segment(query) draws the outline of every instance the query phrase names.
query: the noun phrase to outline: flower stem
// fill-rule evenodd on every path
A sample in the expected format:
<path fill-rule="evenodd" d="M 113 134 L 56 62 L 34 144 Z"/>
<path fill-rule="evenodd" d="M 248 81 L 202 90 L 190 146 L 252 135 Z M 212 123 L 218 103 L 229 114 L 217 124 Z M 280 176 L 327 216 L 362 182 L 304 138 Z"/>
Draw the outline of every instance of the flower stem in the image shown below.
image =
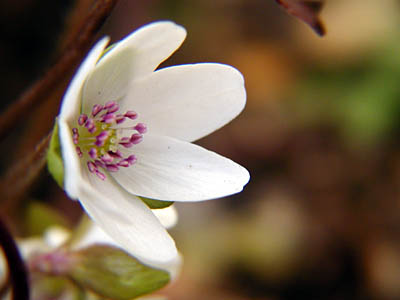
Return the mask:
<path fill-rule="evenodd" d="M 10 282 L 11 283 L 13 299 L 16 300 L 29 300 L 29 291 L 28 274 L 21 256 L 19 252 L 18 248 L 7 227 L 4 222 L 0 218 L 0 245 L 3 249 L 8 266 Z"/>
<path fill-rule="evenodd" d="M 23 115 L 28 112 L 35 106 L 44 101 L 57 86 L 57 83 L 61 81 L 76 65 L 84 56 L 94 40 L 95 35 L 107 17 L 111 12 L 118 0 L 98 0 L 87 17 L 80 31 L 67 48 L 56 64 L 46 72 L 44 76 L 37 81 L 12 104 L 0 117 L 0 140 L 7 136 L 14 124 L 18 123 L 17 121 L 23 118 Z"/>

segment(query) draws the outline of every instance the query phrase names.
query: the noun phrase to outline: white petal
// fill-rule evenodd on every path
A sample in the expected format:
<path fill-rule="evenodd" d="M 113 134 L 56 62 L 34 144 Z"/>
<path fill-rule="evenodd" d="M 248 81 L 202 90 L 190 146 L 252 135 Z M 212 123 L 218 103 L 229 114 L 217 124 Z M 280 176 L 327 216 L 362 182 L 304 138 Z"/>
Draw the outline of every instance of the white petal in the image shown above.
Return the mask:
<path fill-rule="evenodd" d="M 169 21 L 160 21 L 151 23 L 140 28 L 129 35 L 119 42 L 100 60 L 99 65 L 105 64 L 114 56 L 118 56 L 120 51 L 128 48 L 132 50 L 134 55 L 133 58 L 134 62 L 132 66 L 134 78 L 137 78 L 148 75 L 157 68 L 158 65 L 172 55 L 183 42 L 186 36 L 186 30 L 181 26 Z"/>
<path fill-rule="evenodd" d="M 177 255 L 177 251 L 173 240 L 149 208 L 138 198 L 129 194 L 118 186 L 109 175 L 104 182 L 86 170 L 85 175 L 79 189 L 79 199 L 82 205 L 90 217 L 121 247 L 139 259 L 149 264 L 156 263 L 169 263 L 175 260 Z"/>
<path fill-rule="evenodd" d="M 52 226 L 46 230 L 44 234 L 43 239 L 46 245 L 47 245 L 52 249 L 59 247 L 65 243 L 66 242 L 67 242 L 71 235 L 71 232 L 60 226 Z"/>
<path fill-rule="evenodd" d="M 161 209 L 154 209 L 152 210 L 155 215 L 160 221 L 163 226 L 168 229 L 171 228 L 176 225 L 176 224 L 178 220 L 178 214 L 174 206 L 169 206 L 169 207 Z"/>
<path fill-rule="evenodd" d="M 118 51 L 118 55 L 111 56 L 107 61 L 107 63 L 99 64 L 95 67 L 89 75 L 85 84 L 82 99 L 82 109 L 84 113 L 89 114 L 91 111 L 94 104 L 103 104 L 108 101 L 119 101 L 127 92 L 129 83 L 133 75 L 132 73 L 133 69 L 132 66 L 134 62 L 133 58 L 134 56 L 134 50 L 129 48 L 125 48 Z"/>
<path fill-rule="evenodd" d="M 168 58 L 182 43 L 186 36 L 186 32 L 184 28 L 172 22 L 166 21 L 161 22 L 156 22 L 142 27 L 128 36 L 124 39 L 113 46 L 113 48 L 102 57 L 89 79 L 85 87 L 84 98 L 84 112 L 90 111 L 91 107 L 96 103 L 101 104 L 110 100 L 118 100 L 124 96 L 128 83 L 135 79 L 145 77 L 151 74 L 161 62 Z"/>
<path fill-rule="evenodd" d="M 239 71 L 232 67 L 226 65 L 213 63 L 202 63 L 204 64 L 184 65 L 171 67 L 159 70 L 145 79 L 132 82 L 128 95 L 123 100 L 121 104 L 121 110 L 135 110 L 139 115 L 140 121 L 145 123 L 152 134 L 171 136 L 181 140 L 194 141 L 220 128 L 237 116 L 243 110 L 246 100 L 246 95 L 243 77 Z"/>
<path fill-rule="evenodd" d="M 79 233 L 78 239 L 74 240 L 72 245 L 72 249 L 78 250 L 97 244 L 101 244 L 110 245 L 122 249 L 120 245 L 116 243 L 113 239 L 102 230 L 100 226 L 96 225 L 97 224 L 90 220 L 86 225 L 83 232 Z"/>
<path fill-rule="evenodd" d="M 128 191 L 133 194 L 149 198 L 172 201 L 199 201 L 217 198 L 240 192 L 249 179 L 249 174 L 247 170 L 234 162 L 213 152 L 207 150 L 197 145 L 163 136 L 154 136 L 146 134 L 143 141 L 131 149 L 138 159 L 132 167 L 122 168 L 111 175 Z"/>
<path fill-rule="evenodd" d="M 183 258 L 181 254 L 181 253 L 178 252 L 178 254 L 176 258 L 172 261 L 167 264 L 163 264 L 153 265 L 154 267 L 159 268 L 165 270 L 169 272 L 171 277 L 171 281 L 174 281 L 179 275 L 181 271 L 183 263 Z"/>
<path fill-rule="evenodd" d="M 66 121 L 62 119 L 58 119 L 59 129 L 59 136 L 64 167 L 64 188 L 69 197 L 73 199 L 78 199 L 78 190 L 79 186 L 82 181 L 81 170 L 81 163 L 79 158 L 76 152 L 75 146 L 73 142 L 72 135 L 72 129 Z"/>
<path fill-rule="evenodd" d="M 91 246 L 95 244 L 100 244 L 109 245 L 120 249 L 135 257 L 136 253 L 127 249 L 122 248 L 119 244 L 102 230 L 101 227 L 97 226 L 94 222 L 90 222 L 86 228 L 86 230 L 80 237 L 78 241 L 73 244 L 73 249 L 77 250 L 85 248 Z M 172 278 L 175 278 L 179 272 L 182 262 L 182 257 L 178 252 L 178 256 L 173 260 L 167 263 L 154 263 L 143 261 L 153 267 L 160 268 L 166 270 L 170 272 Z"/>
<path fill-rule="evenodd" d="M 102 53 L 109 40 L 109 37 L 104 37 L 92 48 L 74 76 L 63 98 L 59 116 L 59 119 L 70 121 L 76 119 L 79 115 L 81 104 L 81 94 L 83 85 L 88 75 L 94 67 Z"/>
<path fill-rule="evenodd" d="M 73 199 L 77 199 L 77 187 L 81 179 L 80 162 L 75 150 L 75 146 L 73 142 L 71 129 L 75 126 L 80 113 L 82 90 L 83 85 L 88 75 L 95 65 L 109 40 L 106 36 L 96 44 L 89 53 L 77 72 L 69 86 L 63 99 L 60 114 L 58 117 L 59 131 L 59 136 L 64 166 L 64 188 L 68 195 Z"/>

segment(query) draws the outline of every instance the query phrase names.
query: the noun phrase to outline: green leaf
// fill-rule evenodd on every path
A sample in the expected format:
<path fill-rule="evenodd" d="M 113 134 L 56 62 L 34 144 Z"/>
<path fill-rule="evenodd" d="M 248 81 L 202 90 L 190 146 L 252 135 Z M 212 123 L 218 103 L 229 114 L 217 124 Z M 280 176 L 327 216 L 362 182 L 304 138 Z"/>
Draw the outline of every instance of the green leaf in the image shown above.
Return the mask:
<path fill-rule="evenodd" d="M 82 300 L 87 299 L 84 295 L 84 291 L 72 283 L 68 278 L 64 278 L 60 276 L 56 276 L 41 274 L 35 274 L 35 284 L 32 285 L 32 291 L 34 296 L 35 294 L 35 299 L 59 299 Z"/>
<path fill-rule="evenodd" d="M 63 227 L 67 227 L 68 224 L 64 216 L 51 207 L 39 202 L 30 202 L 26 210 L 24 219 L 25 225 L 30 236 L 35 235 L 41 235 L 51 226 L 57 225 Z"/>
<path fill-rule="evenodd" d="M 171 201 L 164 201 L 147 198 L 143 197 L 139 197 L 149 208 L 154 209 L 160 209 L 165 208 L 170 206 L 175 202 Z"/>
<path fill-rule="evenodd" d="M 61 149 L 59 141 L 58 128 L 58 124 L 57 120 L 56 120 L 47 154 L 47 166 L 50 173 L 61 188 L 63 188 L 64 172 L 64 167 L 61 153 Z"/>
<path fill-rule="evenodd" d="M 170 280 L 170 276 L 168 272 L 161 270 L 151 268 L 142 264 L 137 260 L 123 251 L 113 247 L 100 245 L 96 245 L 71 253 L 74 263 L 70 265 L 68 275 L 81 286 L 93 291 L 103 297 L 118 300 L 129 300 L 148 293 L 158 290 L 167 284 Z"/>

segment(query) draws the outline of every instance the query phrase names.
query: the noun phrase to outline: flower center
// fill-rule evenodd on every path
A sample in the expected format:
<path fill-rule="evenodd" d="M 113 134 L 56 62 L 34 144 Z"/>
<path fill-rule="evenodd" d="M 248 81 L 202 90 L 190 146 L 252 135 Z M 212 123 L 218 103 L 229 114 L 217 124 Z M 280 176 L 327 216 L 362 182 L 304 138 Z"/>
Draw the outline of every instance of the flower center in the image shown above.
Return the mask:
<path fill-rule="evenodd" d="M 91 115 L 81 114 L 78 119 L 78 127 L 72 129 L 73 139 L 78 156 L 87 160 L 87 166 L 89 171 L 97 175 L 100 179 L 105 180 L 106 176 L 101 170 L 106 170 L 110 172 L 114 172 L 118 171 L 120 167 L 128 167 L 134 164 L 137 160 L 136 156 L 132 154 L 125 158 L 119 149 L 120 147 L 129 148 L 141 142 L 144 134 L 147 130 L 146 124 L 138 123 L 134 126 L 130 127 L 120 127 L 121 124 L 128 119 L 135 120 L 138 116 L 136 112 L 132 111 L 128 111 L 123 114 L 116 114 L 119 110 L 119 105 L 114 101 L 109 101 L 104 105 L 95 104 L 92 109 Z"/>

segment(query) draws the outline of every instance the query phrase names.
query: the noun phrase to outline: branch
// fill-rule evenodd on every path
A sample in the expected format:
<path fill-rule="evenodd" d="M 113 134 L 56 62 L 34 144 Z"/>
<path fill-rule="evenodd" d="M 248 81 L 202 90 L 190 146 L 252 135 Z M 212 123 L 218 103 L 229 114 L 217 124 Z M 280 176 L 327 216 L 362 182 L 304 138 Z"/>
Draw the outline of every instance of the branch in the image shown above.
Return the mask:
<path fill-rule="evenodd" d="M 74 68 L 77 63 L 81 61 L 92 44 L 97 32 L 107 17 L 111 12 L 118 0 L 98 0 L 85 20 L 80 31 L 67 48 L 57 63 L 45 73 L 44 77 L 35 82 L 33 85 L 0 116 L 0 140 L 4 139 L 16 123 L 23 118 L 24 114 L 30 111 L 34 106 L 38 105 L 45 100 L 61 80 Z"/>
<path fill-rule="evenodd" d="M 6 295 L 9 290 L 10 284 L 9 274 L 7 274 L 5 279 L 3 283 L 0 288 L 0 299 L 5 299 Z"/>
<path fill-rule="evenodd" d="M 0 245 L 3 249 L 8 266 L 9 276 L 12 289 L 13 300 L 29 300 L 29 291 L 28 274 L 26 269 L 22 258 L 20 254 L 17 246 L 15 242 L 7 228 L 4 222 L 0 218 Z"/>
<path fill-rule="evenodd" d="M 17 199 L 31 186 L 38 174 L 46 164 L 46 153 L 51 138 L 52 132 L 51 132 L 44 137 L 42 139 L 30 153 L 12 165 L 3 178 L 0 178 L 0 194 L 3 200 L 2 207 L 2 212 L 10 213 L 14 209 L 18 202 Z"/>

